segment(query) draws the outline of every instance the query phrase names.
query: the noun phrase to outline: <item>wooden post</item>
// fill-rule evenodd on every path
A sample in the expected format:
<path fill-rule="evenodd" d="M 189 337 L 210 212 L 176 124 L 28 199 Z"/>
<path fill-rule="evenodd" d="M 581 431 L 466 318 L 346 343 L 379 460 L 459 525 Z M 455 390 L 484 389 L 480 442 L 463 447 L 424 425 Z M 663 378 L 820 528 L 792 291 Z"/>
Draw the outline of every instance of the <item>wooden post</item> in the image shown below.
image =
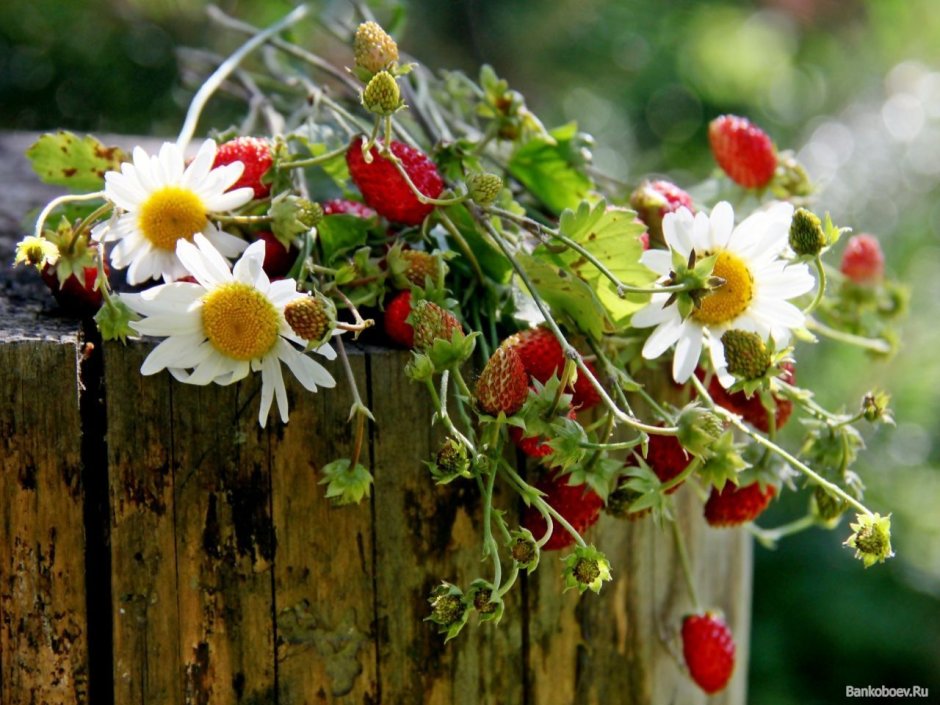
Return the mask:
<path fill-rule="evenodd" d="M 479 495 L 472 485 L 435 486 L 422 462 L 431 457 L 441 437 L 430 429 L 431 408 L 424 389 L 404 378 L 405 352 L 374 349 L 349 351 L 361 393 L 377 419 L 361 458 L 376 476 L 373 498 L 357 507 L 333 507 L 318 484 L 320 467 L 349 453 L 353 440 L 346 419 L 352 398 L 339 366 L 332 366 L 339 387 L 312 395 L 290 382 L 291 423 L 261 430 L 256 421 L 258 382 L 252 379 L 227 387 L 190 387 L 161 374 L 145 378 L 138 373 L 151 342 L 83 346 L 82 325 L 50 315 L 52 304 L 32 273 L 3 271 L 0 307 L 0 429 L 3 445 L 0 486 L 0 705 L 28 702 L 76 705 L 90 703 L 305 705 L 329 703 L 564 705 L 602 703 L 707 702 L 676 664 L 677 630 L 687 605 L 671 537 L 648 522 L 627 523 L 604 517 L 589 538 L 611 558 L 615 579 L 599 595 L 562 593 L 558 560 L 546 554 L 538 572 L 511 591 L 501 625 L 473 625 L 447 646 L 426 621 L 427 595 L 440 579 L 464 585 L 481 572 Z M 709 702 L 733 705 L 745 702 L 751 558 L 749 537 L 742 531 L 712 530 L 701 521 L 701 503 L 687 487 L 677 495 L 680 519 L 698 575 L 703 600 L 724 610 L 738 642 L 738 667 L 729 689 Z M 50 196 L 29 177 L 22 153 L 32 136 L 0 135 L 0 261 L 10 262 L 22 215 Z"/>

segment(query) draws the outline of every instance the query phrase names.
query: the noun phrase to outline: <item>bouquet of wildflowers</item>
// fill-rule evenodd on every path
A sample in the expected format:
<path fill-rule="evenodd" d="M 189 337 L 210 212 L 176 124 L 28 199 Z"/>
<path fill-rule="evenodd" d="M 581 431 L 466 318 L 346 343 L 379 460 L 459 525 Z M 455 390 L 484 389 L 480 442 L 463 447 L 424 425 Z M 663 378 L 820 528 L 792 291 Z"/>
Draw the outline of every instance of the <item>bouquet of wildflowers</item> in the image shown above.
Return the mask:
<path fill-rule="evenodd" d="M 709 124 L 709 141 L 719 169 L 703 183 L 684 188 L 661 178 L 628 187 L 591 166 L 591 138 L 572 124 L 548 128 L 488 65 L 476 76 L 428 70 L 404 59 L 391 35 L 367 15 L 348 25 L 319 20 L 346 51 L 346 66 L 337 66 L 280 36 L 308 13 L 303 5 L 263 32 L 212 9 L 217 23 L 250 38 L 198 87 L 178 138 L 151 153 L 139 146 L 130 153 L 64 132 L 42 136 L 27 153 L 39 177 L 71 191 L 47 204 L 18 248 L 16 263 L 35 267 L 65 310 L 94 319 L 105 341 L 143 335 L 156 340 L 140 374 L 169 374 L 186 385 L 231 384 L 260 373 L 259 424 L 289 422 L 285 371 L 312 394 L 338 384 L 321 360 L 339 359 L 355 400 L 349 417 L 357 432 L 349 454 L 320 468 L 326 494 L 339 506 L 369 496 L 372 477 L 360 454 L 367 422 L 395 423 L 371 416 L 346 361 L 345 344 L 363 334 L 412 351 L 403 373 L 426 389 L 445 437 L 434 458 L 422 458 L 433 483 L 468 483 L 483 497 L 482 551 L 490 566 L 485 574 L 442 583 L 429 596 L 429 620 L 450 640 L 475 612 L 478 622 L 501 620 L 505 597 L 522 571 L 536 571 L 545 552 L 566 551 L 559 588 L 599 591 L 616 568 L 585 538 L 602 511 L 629 521 L 653 521 L 675 532 L 694 610 L 680 626 L 689 675 L 708 693 L 724 688 L 734 664 L 734 641 L 722 617 L 698 602 L 671 495 L 684 483 L 700 494 L 705 520 L 714 527 L 746 526 L 766 545 L 803 528 L 837 526 L 846 511 L 856 515 L 845 543 L 867 567 L 891 557 L 890 520 L 863 504 L 863 484 L 851 467 L 863 444 L 858 424 L 892 423 L 886 394 L 875 390 L 843 410 L 826 410 L 798 382 L 799 359 L 822 336 L 863 347 L 876 357 L 890 356 L 896 345 L 891 322 L 904 310 L 904 290 L 886 278 L 879 242 L 870 235 L 847 236 L 814 202 L 811 180 L 794 158 L 747 118 L 720 115 Z M 221 89 L 247 100 L 245 124 L 193 142 L 205 104 Z M 806 514 L 775 530 L 752 524 L 782 490 L 806 494 Z M 517 523 L 493 501 L 498 482 L 527 507 Z M 793 448 L 782 446 L 777 433 L 795 418 L 802 427 Z M 528 474 L 509 461 L 513 447 L 531 459 Z M 266 62 L 253 64 L 253 52 L 264 48 Z"/>

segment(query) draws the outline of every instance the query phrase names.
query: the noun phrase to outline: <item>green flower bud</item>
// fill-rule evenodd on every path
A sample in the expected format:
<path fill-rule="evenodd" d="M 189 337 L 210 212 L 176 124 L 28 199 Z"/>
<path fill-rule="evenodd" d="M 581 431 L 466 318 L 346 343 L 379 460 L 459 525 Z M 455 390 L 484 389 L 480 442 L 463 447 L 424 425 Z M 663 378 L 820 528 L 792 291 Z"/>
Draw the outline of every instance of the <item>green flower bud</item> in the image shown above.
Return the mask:
<path fill-rule="evenodd" d="M 771 363 L 771 357 L 764 342 L 757 333 L 733 329 L 725 332 L 721 338 L 724 349 L 728 372 L 741 379 L 750 380 L 762 377 L 767 371 Z"/>
<path fill-rule="evenodd" d="M 468 597 L 479 616 L 481 622 L 490 621 L 498 623 L 504 611 L 504 603 L 502 599 L 493 589 L 492 584 L 479 578 L 472 583 L 468 592 Z"/>
<path fill-rule="evenodd" d="M 715 443 L 721 436 L 724 430 L 721 420 L 713 413 L 697 404 L 688 404 L 680 413 L 677 422 L 678 429 L 677 438 L 681 445 L 688 451 L 697 456 L 710 456 Z"/>
<path fill-rule="evenodd" d="M 789 234 L 789 244 L 797 255 L 814 257 L 827 245 L 827 239 L 821 221 L 816 215 L 801 207 L 794 213 L 791 223 Z"/>
<path fill-rule="evenodd" d="M 890 515 L 883 517 L 876 513 L 868 515 L 857 514 L 857 522 L 849 525 L 854 532 L 843 544 L 855 549 L 855 557 L 862 560 L 866 568 L 876 563 L 880 563 L 894 555 L 891 547 L 890 536 Z"/>
<path fill-rule="evenodd" d="M 465 446 L 455 438 L 449 436 L 443 442 L 436 456 L 434 463 L 429 463 L 432 475 L 438 484 L 446 484 L 459 477 L 471 478 L 470 460 Z"/>
<path fill-rule="evenodd" d="M 377 115 L 384 116 L 390 115 L 401 107 L 401 97 L 400 88 L 395 78 L 386 71 L 380 71 L 373 76 L 363 91 L 361 101 L 363 106 L 369 111 Z"/>
<path fill-rule="evenodd" d="M 298 221 L 308 228 L 313 228 L 321 221 L 324 216 L 323 210 L 319 203 L 301 198 L 297 200 L 298 211 L 296 216 Z"/>
<path fill-rule="evenodd" d="M 467 177 L 466 183 L 471 199 L 475 202 L 481 205 L 488 205 L 493 203 L 497 199 L 503 188 L 503 182 L 502 178 L 495 174 L 489 173 L 474 173 Z"/>
<path fill-rule="evenodd" d="M 889 412 L 888 407 L 890 400 L 890 396 L 884 392 L 868 392 L 862 400 L 862 411 L 866 420 L 873 423 L 882 420 L 892 423 L 893 421 Z"/>
<path fill-rule="evenodd" d="M 510 553 L 513 559 L 518 565 L 520 569 L 525 569 L 530 573 L 535 570 L 538 564 L 540 556 L 540 550 L 534 537 L 530 530 L 522 528 L 511 532 L 511 540 L 509 546 Z"/>
<path fill-rule="evenodd" d="M 828 528 L 834 528 L 838 523 L 844 513 L 848 508 L 848 503 L 844 500 L 833 495 L 828 492 L 821 486 L 817 486 L 814 491 L 811 503 L 811 509 L 813 516 L 817 519 L 819 523 Z"/>
<path fill-rule="evenodd" d="M 566 589 L 577 588 L 581 594 L 589 589 L 596 593 L 600 592 L 603 582 L 611 580 L 610 564 L 604 555 L 592 546 L 577 548 L 563 560 L 565 565 L 563 574 L 565 581 Z"/>
<path fill-rule="evenodd" d="M 470 606 L 460 589 L 456 586 L 446 582 L 443 582 L 433 590 L 428 600 L 431 606 L 431 614 L 425 619 L 436 624 L 439 632 L 447 634 L 446 641 L 456 636 L 466 623 L 469 615 Z"/>

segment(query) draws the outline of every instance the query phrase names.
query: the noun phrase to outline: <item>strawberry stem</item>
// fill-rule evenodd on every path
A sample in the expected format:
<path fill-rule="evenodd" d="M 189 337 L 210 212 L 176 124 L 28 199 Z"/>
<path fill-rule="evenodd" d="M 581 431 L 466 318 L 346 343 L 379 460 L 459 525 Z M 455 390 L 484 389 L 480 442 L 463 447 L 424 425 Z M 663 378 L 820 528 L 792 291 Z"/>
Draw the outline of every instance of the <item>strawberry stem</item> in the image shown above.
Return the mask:
<path fill-rule="evenodd" d="M 486 287 L 487 281 L 478 260 L 466 240 L 453 222 L 443 210 L 437 210 L 435 212 L 439 220 L 448 233 L 455 241 L 470 264 L 475 274 L 481 283 Z"/>
<path fill-rule="evenodd" d="M 878 353 L 883 354 L 889 354 L 891 351 L 891 346 L 888 341 L 881 339 L 874 339 L 856 335 L 847 332 L 834 329 L 809 316 L 806 320 L 806 329 L 820 334 L 831 339 Z"/>
<path fill-rule="evenodd" d="M 61 205 L 68 203 L 104 199 L 106 194 L 102 191 L 85 194 L 67 194 L 56 198 L 50 201 L 41 211 L 37 219 L 34 234 L 36 238 L 42 238 L 45 222 L 53 211 Z"/>
<path fill-rule="evenodd" d="M 345 155 L 348 149 L 348 145 L 342 145 L 341 147 L 314 157 L 281 163 L 279 166 L 282 169 L 287 169 L 304 168 L 322 165 Z"/>
<path fill-rule="evenodd" d="M 872 512 L 855 498 L 850 495 L 837 485 L 827 480 L 780 446 L 747 426 L 738 415 L 728 411 L 715 403 L 702 383 L 694 374 L 690 379 L 701 397 L 712 411 L 726 420 L 761 445 L 775 453 L 826 490 L 842 499 L 861 513 L 867 516 L 872 516 Z"/>
<path fill-rule="evenodd" d="M 820 255 L 817 254 L 814 260 L 814 264 L 818 275 L 817 290 L 813 299 L 807 307 L 803 310 L 803 314 L 807 316 L 813 312 L 821 303 L 825 294 L 827 283 L 826 272 L 821 259 Z"/>
<path fill-rule="evenodd" d="M 772 529 L 764 529 L 755 525 L 752 523 L 747 525 L 747 529 L 764 548 L 772 549 L 776 548 L 776 544 L 780 539 L 800 532 L 817 525 L 817 519 L 810 514 L 808 514 L 788 523 Z"/>
<path fill-rule="evenodd" d="M 114 206 L 109 201 L 100 206 L 87 216 L 76 224 L 71 238 L 65 249 L 66 254 L 71 254 L 74 250 L 74 248 L 80 237 L 88 228 L 91 224 L 95 222 L 102 216 L 112 210 Z"/>
<path fill-rule="evenodd" d="M 694 610 L 697 614 L 702 612 L 697 593 L 686 543 L 677 521 L 672 521 L 672 528 L 675 541 L 677 554 L 679 558 L 680 565 Z"/>
<path fill-rule="evenodd" d="M 512 481 L 519 492 L 526 499 L 546 518 L 549 530 L 538 544 L 541 548 L 550 539 L 552 531 L 552 522 L 548 521 L 549 517 L 558 522 L 575 540 L 580 547 L 587 547 L 586 543 L 577 530 L 555 509 L 542 498 L 537 490 L 526 482 L 505 460 L 501 458 L 500 465 Z"/>

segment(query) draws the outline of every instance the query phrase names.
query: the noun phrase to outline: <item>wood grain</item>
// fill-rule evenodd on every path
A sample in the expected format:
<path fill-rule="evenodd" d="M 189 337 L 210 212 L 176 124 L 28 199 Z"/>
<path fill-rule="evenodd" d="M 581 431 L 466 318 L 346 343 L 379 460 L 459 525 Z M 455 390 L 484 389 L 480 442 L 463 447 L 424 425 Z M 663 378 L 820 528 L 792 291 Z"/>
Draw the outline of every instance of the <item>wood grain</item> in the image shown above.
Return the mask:
<path fill-rule="evenodd" d="M 30 339 L 7 335 L 0 342 L 0 574 L 0 703 L 51 703 L 73 705 L 89 703 L 83 516 L 83 495 L 78 380 L 79 339 L 73 328 L 54 326 L 51 335 L 35 335 Z"/>

